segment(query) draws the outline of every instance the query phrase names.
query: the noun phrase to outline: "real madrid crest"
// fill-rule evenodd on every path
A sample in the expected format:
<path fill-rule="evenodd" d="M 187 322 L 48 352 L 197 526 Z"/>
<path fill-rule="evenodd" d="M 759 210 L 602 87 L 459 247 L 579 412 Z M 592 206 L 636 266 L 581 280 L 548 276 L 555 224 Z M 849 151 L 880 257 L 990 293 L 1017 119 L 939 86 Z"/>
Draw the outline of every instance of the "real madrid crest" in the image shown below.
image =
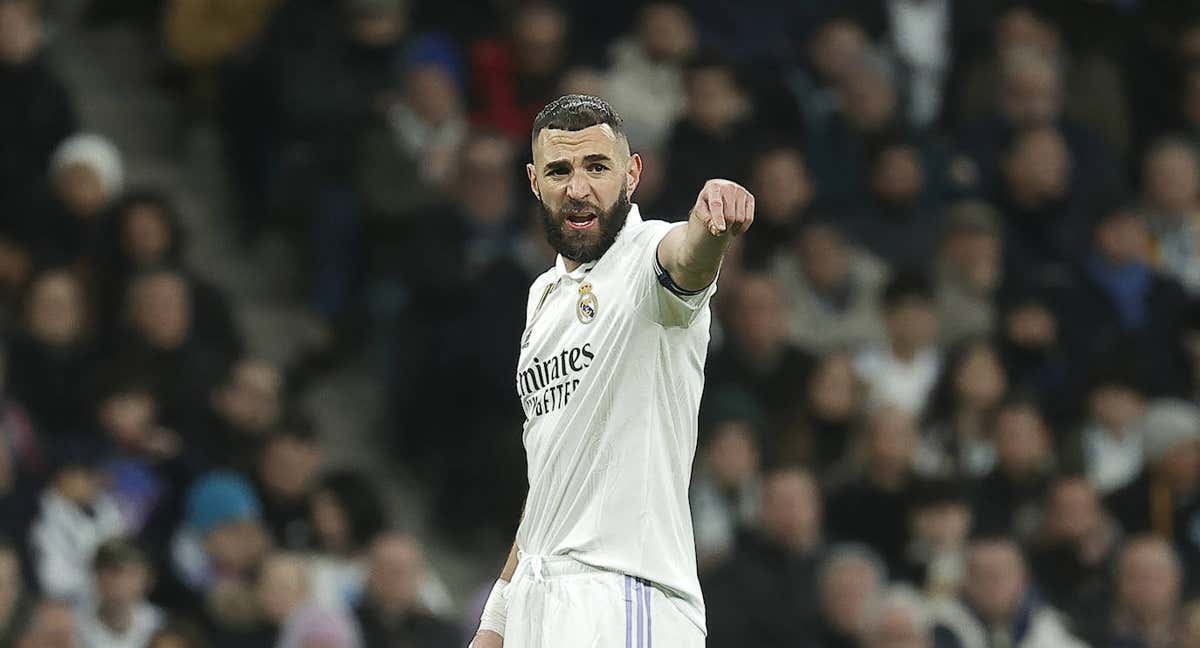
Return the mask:
<path fill-rule="evenodd" d="M 577 305 L 577 316 L 581 323 L 588 324 L 594 320 L 598 312 L 598 300 L 589 281 L 585 281 L 580 285 L 579 290 L 580 296 Z"/>

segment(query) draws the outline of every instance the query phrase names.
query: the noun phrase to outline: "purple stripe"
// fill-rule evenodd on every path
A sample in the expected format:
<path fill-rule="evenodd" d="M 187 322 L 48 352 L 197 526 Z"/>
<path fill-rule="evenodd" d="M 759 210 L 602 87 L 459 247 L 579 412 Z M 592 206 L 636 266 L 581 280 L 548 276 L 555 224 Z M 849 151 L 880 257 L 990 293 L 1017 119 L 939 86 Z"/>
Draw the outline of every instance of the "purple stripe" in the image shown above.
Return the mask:
<path fill-rule="evenodd" d="M 644 597 L 646 624 L 646 648 L 652 648 L 651 613 L 651 605 L 652 589 L 648 581 L 644 581 Z"/>
<path fill-rule="evenodd" d="M 644 648 L 643 637 L 643 608 L 642 604 L 643 590 L 641 579 L 640 578 L 635 581 L 635 590 L 638 595 L 637 624 L 637 629 L 638 639 L 637 644 L 638 648 Z"/>
<path fill-rule="evenodd" d="M 627 575 L 625 578 L 625 601 L 626 615 L 625 619 L 626 631 L 626 648 L 632 648 L 632 608 L 631 585 L 631 577 Z"/>

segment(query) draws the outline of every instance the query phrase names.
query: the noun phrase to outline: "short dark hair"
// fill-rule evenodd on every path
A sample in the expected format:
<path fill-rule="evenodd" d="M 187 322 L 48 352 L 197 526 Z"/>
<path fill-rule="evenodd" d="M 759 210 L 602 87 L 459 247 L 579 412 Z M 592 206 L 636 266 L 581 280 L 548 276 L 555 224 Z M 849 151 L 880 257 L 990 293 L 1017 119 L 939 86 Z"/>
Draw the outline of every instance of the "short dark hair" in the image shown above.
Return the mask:
<path fill-rule="evenodd" d="M 882 304 L 885 310 L 890 310 L 911 299 L 915 299 L 931 304 L 935 301 L 934 289 L 930 280 L 923 272 L 912 270 L 905 270 L 897 274 L 886 284 L 881 297 Z"/>
<path fill-rule="evenodd" d="M 607 124 L 620 136 L 624 137 L 623 121 L 619 114 L 603 99 L 592 95 L 568 94 L 553 100 L 542 109 L 534 119 L 532 135 L 534 140 L 543 129 L 577 131 L 598 125 Z"/>
<path fill-rule="evenodd" d="M 93 568 L 96 572 L 130 565 L 140 565 L 144 566 L 148 564 L 145 554 L 133 543 L 125 539 L 118 538 L 107 541 L 100 545 L 93 559 Z"/>

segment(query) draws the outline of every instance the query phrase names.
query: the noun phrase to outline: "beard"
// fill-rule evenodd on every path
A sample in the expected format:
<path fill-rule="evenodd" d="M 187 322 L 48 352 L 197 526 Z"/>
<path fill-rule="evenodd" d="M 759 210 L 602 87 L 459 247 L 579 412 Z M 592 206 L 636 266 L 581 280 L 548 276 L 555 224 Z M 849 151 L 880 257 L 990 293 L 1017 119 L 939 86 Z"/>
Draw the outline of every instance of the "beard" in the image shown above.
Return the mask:
<path fill-rule="evenodd" d="M 624 183 L 615 202 L 607 211 L 587 201 L 568 199 L 556 213 L 552 212 L 543 201 L 539 200 L 542 210 L 542 223 L 548 242 L 555 251 L 565 258 L 582 264 L 598 260 L 613 244 L 624 225 L 631 206 Z M 585 231 L 574 230 L 566 223 L 569 216 L 589 211 L 596 214 L 596 226 Z"/>

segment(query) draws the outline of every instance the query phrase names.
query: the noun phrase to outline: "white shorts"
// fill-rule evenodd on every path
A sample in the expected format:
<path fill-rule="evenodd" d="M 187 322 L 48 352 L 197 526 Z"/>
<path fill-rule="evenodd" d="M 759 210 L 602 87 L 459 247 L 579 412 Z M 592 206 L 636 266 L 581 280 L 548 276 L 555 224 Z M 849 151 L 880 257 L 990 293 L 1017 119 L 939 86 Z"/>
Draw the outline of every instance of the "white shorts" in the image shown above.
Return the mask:
<path fill-rule="evenodd" d="M 565 557 L 538 558 L 524 555 L 509 589 L 507 618 L 504 640 L 504 648 L 689 648 L 704 648 L 705 636 L 701 629 L 679 611 L 680 600 L 643 579 L 595 568 Z"/>

